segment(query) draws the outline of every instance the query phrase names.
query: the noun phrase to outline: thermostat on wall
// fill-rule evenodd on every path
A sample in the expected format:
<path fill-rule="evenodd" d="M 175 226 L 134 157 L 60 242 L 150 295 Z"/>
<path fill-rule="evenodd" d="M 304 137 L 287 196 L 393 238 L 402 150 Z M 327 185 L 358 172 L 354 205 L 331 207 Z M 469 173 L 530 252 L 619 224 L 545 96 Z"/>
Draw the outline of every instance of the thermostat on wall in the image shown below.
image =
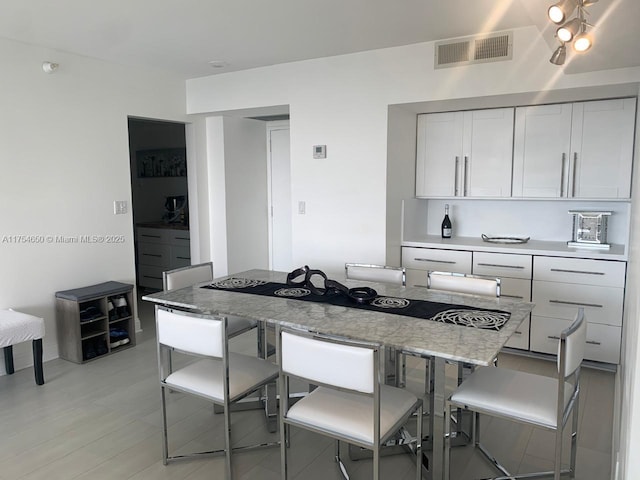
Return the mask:
<path fill-rule="evenodd" d="M 313 158 L 316 159 L 322 159 L 326 158 L 326 145 L 316 145 L 314 146 L 313 147 Z"/>

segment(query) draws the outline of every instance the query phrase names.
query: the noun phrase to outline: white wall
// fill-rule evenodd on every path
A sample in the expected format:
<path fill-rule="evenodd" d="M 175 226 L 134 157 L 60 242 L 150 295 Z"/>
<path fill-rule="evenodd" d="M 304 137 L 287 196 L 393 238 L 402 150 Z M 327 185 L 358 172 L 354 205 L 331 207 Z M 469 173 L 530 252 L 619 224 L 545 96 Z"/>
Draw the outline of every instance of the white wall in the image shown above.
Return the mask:
<path fill-rule="evenodd" d="M 56 291 L 89 285 L 111 280 L 135 284 L 132 214 L 113 215 L 113 200 L 125 200 L 131 203 L 127 122 L 128 115 L 186 122 L 184 82 L 160 72 L 137 70 L 0 39 L 0 58 L 4 59 L 0 80 L 0 198 L 3 220 L 0 225 L 0 308 L 12 308 L 45 317 L 44 356 L 47 360 L 58 356 L 53 295 Z M 16 235 L 54 236 L 103 235 L 122 236 L 121 243 L 69 244 L 51 242 L 47 239 L 42 243 L 9 240 Z M 17 369 L 31 364 L 30 344 L 24 343 L 14 349 Z M 44 60 L 60 63 L 59 71 L 49 76 L 40 68 Z"/>
<path fill-rule="evenodd" d="M 416 142 L 417 138 L 416 125 L 416 115 L 407 109 L 390 107 L 388 122 L 387 171 L 386 193 L 387 198 L 386 211 L 386 259 L 384 264 L 394 266 L 401 266 L 401 239 L 402 219 L 400 213 L 402 206 L 402 201 L 412 195 L 415 189 Z"/>
<path fill-rule="evenodd" d="M 306 264 L 332 272 L 341 272 L 345 261 L 354 259 L 371 263 L 384 263 L 387 257 L 386 224 L 394 213 L 387 211 L 387 166 L 395 162 L 387 159 L 388 107 L 392 105 L 459 100 L 568 89 L 553 100 L 573 101 L 571 89 L 636 82 L 640 82 L 640 68 L 601 71 L 585 74 L 564 75 L 562 69 L 549 63 L 551 51 L 535 28 L 515 29 L 513 61 L 433 70 L 433 43 L 419 44 L 281 65 L 196 79 L 187 81 L 187 111 L 193 115 L 283 105 L 289 105 L 291 127 L 292 202 L 306 201 L 306 215 L 293 214 L 293 263 L 300 265 Z M 327 159 L 317 160 L 312 159 L 312 145 L 327 144 Z M 635 326 L 638 311 L 625 321 Z M 638 297 L 638 288 L 636 283 L 629 295 Z M 399 193 L 389 191 L 389 199 Z M 407 198 L 414 195 L 408 187 Z M 633 441 L 640 447 L 640 438 Z M 636 342 L 636 336 L 626 341 Z M 638 220 L 631 216 L 635 226 Z"/>
<path fill-rule="evenodd" d="M 620 434 L 619 438 L 614 437 L 614 451 L 620 450 L 620 476 L 617 480 L 640 478 L 640 456 L 636 453 L 640 447 L 640 351 L 639 346 L 640 336 L 638 323 L 640 316 L 640 168 L 638 163 L 640 159 L 640 129 L 636 129 L 636 134 L 634 171 L 633 176 L 632 205 L 632 217 L 629 248 L 630 252 L 627 273 L 627 293 L 625 297 L 625 316 L 623 328 L 623 335 L 622 354 L 624 361 L 619 377 L 620 411 L 619 425 L 620 429 Z M 640 125 L 640 110 L 637 111 L 636 126 Z"/>
<path fill-rule="evenodd" d="M 306 201 L 306 215 L 293 214 L 293 264 L 308 264 L 331 271 L 341 271 L 345 261 L 355 258 L 372 263 L 384 263 L 386 259 L 386 206 L 388 105 L 518 93 L 636 81 L 640 80 L 640 68 L 566 76 L 561 69 L 547 62 L 551 52 L 545 42 L 538 40 L 536 28 L 515 30 L 514 60 L 503 62 L 437 70 L 433 70 L 433 44 L 427 43 L 287 64 L 190 80 L 186 83 L 188 113 L 206 113 L 289 104 L 291 123 L 292 201 Z M 312 159 L 312 145 L 327 144 L 327 159 L 317 160 Z"/>

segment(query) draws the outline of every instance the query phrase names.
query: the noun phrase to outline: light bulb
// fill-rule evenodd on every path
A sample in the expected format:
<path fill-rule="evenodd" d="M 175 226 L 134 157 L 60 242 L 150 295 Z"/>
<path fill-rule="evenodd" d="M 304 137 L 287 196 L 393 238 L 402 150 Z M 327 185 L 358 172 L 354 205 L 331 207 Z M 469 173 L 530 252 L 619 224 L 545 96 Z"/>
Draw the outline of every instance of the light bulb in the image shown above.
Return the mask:
<path fill-rule="evenodd" d="M 577 5 L 577 0 L 562 0 L 548 8 L 548 16 L 551 21 L 557 24 L 562 24 L 565 20 L 575 9 Z"/>
<path fill-rule="evenodd" d="M 592 44 L 592 40 L 591 36 L 584 32 L 575 37 L 573 44 L 573 48 L 575 51 L 580 53 L 585 52 L 591 48 Z"/>
<path fill-rule="evenodd" d="M 578 18 L 574 18 L 556 30 L 556 34 L 559 40 L 563 42 L 571 42 L 576 34 L 579 32 L 582 26 L 582 21 Z"/>

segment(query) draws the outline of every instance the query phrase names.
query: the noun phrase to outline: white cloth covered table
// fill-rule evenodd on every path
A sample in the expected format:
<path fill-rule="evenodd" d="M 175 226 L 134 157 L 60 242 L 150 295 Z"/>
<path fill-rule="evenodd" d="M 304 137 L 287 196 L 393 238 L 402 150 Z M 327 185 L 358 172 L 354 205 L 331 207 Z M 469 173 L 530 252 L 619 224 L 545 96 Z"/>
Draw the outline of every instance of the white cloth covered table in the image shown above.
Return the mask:
<path fill-rule="evenodd" d="M 43 385 L 44 379 L 42 365 L 42 339 L 45 333 L 45 328 L 44 319 L 39 317 L 19 312 L 10 309 L 8 310 L 0 310 L 0 347 L 4 348 L 5 365 L 7 374 L 14 374 L 12 345 L 32 340 L 33 344 L 34 367 L 37 385 Z"/>

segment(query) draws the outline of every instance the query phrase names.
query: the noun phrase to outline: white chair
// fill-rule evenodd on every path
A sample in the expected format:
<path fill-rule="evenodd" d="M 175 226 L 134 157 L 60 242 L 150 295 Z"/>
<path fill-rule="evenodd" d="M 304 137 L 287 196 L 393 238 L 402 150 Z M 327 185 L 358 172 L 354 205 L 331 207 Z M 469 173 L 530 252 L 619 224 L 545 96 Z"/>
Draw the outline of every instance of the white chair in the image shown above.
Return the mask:
<path fill-rule="evenodd" d="M 163 461 L 165 465 L 171 460 L 194 457 L 199 455 L 224 453 L 226 457 L 226 479 L 232 479 L 231 450 L 242 450 L 264 446 L 276 446 L 278 442 L 245 447 L 231 447 L 230 405 L 258 390 L 268 383 L 274 383 L 278 376 L 278 367 L 263 359 L 228 351 L 227 322 L 226 317 L 208 318 L 191 312 L 177 311 L 157 306 L 156 311 L 159 368 L 162 404 L 163 436 Z M 165 392 L 167 388 L 203 398 L 223 407 L 225 448 L 222 449 L 177 456 L 169 456 L 166 398 Z M 202 358 L 172 372 L 168 368 L 168 352 L 173 349 Z"/>
<path fill-rule="evenodd" d="M 381 384 L 379 374 L 379 357 L 380 345 L 353 341 L 286 328 L 277 328 L 278 362 L 280 366 L 280 390 L 281 468 L 283 480 L 287 480 L 287 451 L 290 427 L 294 426 L 312 431 L 335 439 L 335 459 L 343 476 L 349 478 L 340 456 L 340 440 L 373 451 L 373 479 L 378 480 L 380 476 L 379 467 L 381 445 L 399 430 L 413 413 L 417 412 L 419 420 L 422 416 L 422 400 L 406 390 Z M 290 407 L 289 402 L 289 378 L 303 379 L 319 386 Z M 415 439 L 416 469 L 416 480 L 421 478 L 422 459 L 421 444 L 422 430 L 421 421 L 417 421 L 417 435 Z"/>
<path fill-rule="evenodd" d="M 166 292 L 183 288 L 201 283 L 210 282 L 213 280 L 213 265 L 211 261 L 204 263 L 183 267 L 163 272 L 163 290 Z M 232 316 L 234 317 L 228 317 L 228 334 L 231 338 L 257 327 L 257 322 L 245 318 Z M 262 354 L 263 342 L 259 342 L 259 357 L 266 358 Z"/>
<path fill-rule="evenodd" d="M 452 407 L 465 408 L 475 413 L 476 424 L 474 440 L 475 445 L 492 464 L 509 479 L 543 477 L 553 476 L 554 480 L 559 480 L 561 474 L 569 473 L 571 477 L 575 477 L 576 450 L 580 381 L 580 370 L 586 338 L 586 324 L 584 317 L 583 308 L 579 308 L 575 320 L 560 336 L 557 362 L 558 374 L 556 378 L 495 367 L 484 367 L 478 369 L 458 387 L 447 403 L 447 419 Z M 555 431 L 555 454 L 553 471 L 530 473 L 519 475 L 510 474 L 479 442 L 479 414 L 488 415 Z M 563 431 L 572 413 L 571 451 L 569 469 L 561 470 Z M 448 427 L 449 423 L 445 421 L 445 479 L 449 480 L 451 438 Z"/>
<path fill-rule="evenodd" d="M 427 286 L 429 289 L 440 290 L 449 292 L 496 297 L 500 297 L 500 290 L 501 280 L 498 278 L 489 278 L 476 276 L 468 274 L 449 272 L 427 271 Z M 467 374 L 476 370 L 474 365 L 457 362 L 458 377 L 457 382 L 460 386 Z M 425 389 L 429 395 L 432 401 L 433 389 L 430 379 L 434 377 L 431 370 L 432 364 L 429 364 L 425 384 Z M 458 434 L 462 433 L 462 427 L 463 417 L 462 413 L 459 409 L 456 416 L 452 419 L 457 423 Z M 431 412 L 431 423 L 434 419 L 433 412 Z M 472 426 L 470 435 L 473 435 L 473 424 Z M 498 361 L 496 357 L 494 364 Z"/>
<path fill-rule="evenodd" d="M 212 281 L 213 279 L 213 266 L 212 262 L 203 263 L 179 268 L 163 272 L 163 291 L 171 291 L 205 282 Z"/>
<path fill-rule="evenodd" d="M 394 284 L 402 286 L 406 286 L 406 269 L 403 267 L 394 267 L 378 265 L 351 263 L 345 263 L 345 274 L 347 279 L 370 281 Z"/>
<path fill-rule="evenodd" d="M 443 290 L 451 292 L 480 295 L 498 297 L 500 296 L 500 286 L 501 282 L 499 278 L 488 278 L 459 273 L 432 271 L 428 271 L 427 276 L 427 287 L 436 290 Z"/>
<path fill-rule="evenodd" d="M 406 269 L 403 267 L 395 267 L 379 265 L 355 263 L 345 263 L 345 276 L 347 279 L 368 281 L 392 284 L 399 286 L 406 286 Z M 387 383 L 395 383 L 396 386 L 404 386 L 406 382 L 406 357 L 393 349 L 388 348 L 385 352 L 385 374 L 387 378 Z"/>

